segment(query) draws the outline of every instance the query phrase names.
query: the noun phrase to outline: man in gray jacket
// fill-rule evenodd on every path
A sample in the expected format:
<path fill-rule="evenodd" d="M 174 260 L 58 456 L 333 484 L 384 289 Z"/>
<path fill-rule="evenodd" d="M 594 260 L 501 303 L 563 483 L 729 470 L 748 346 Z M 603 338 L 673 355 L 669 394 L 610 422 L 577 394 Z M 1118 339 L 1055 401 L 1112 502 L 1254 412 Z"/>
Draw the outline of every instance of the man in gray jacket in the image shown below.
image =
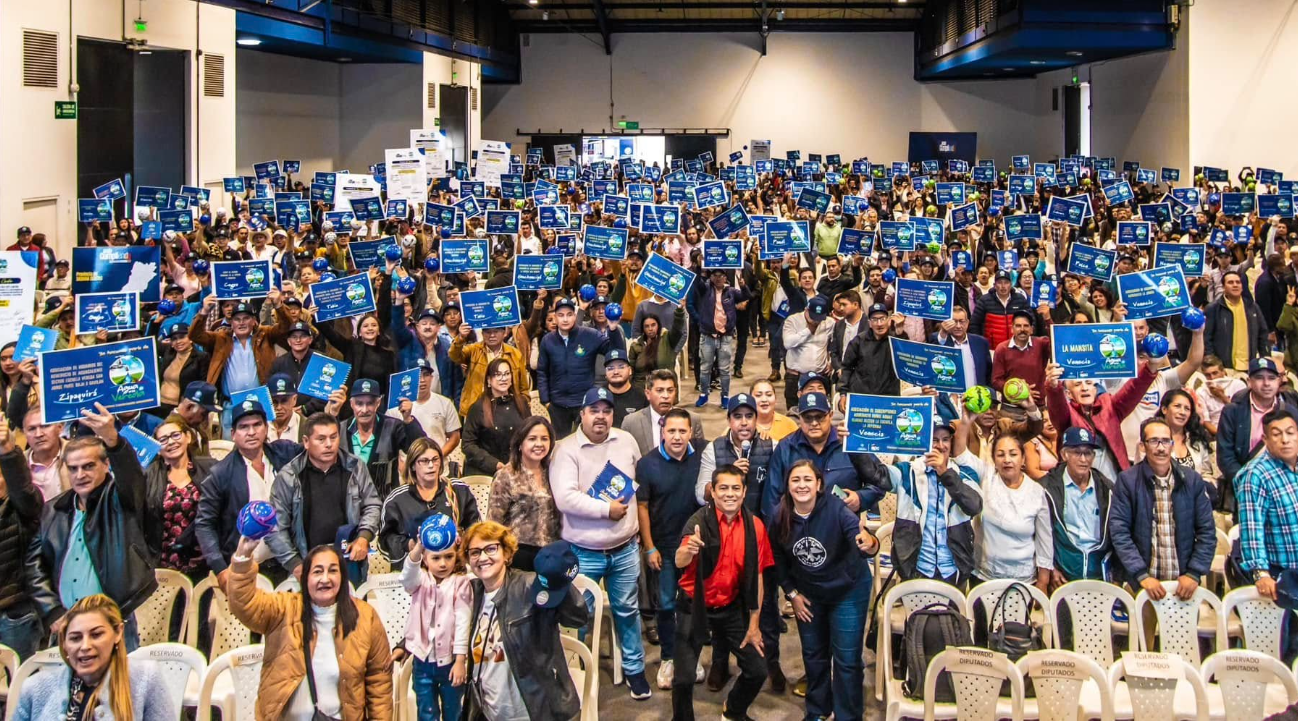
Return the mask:
<path fill-rule="evenodd" d="M 276 476 L 271 490 L 270 501 L 278 516 L 278 528 L 266 539 L 270 549 L 282 566 L 300 580 L 302 561 L 312 547 L 341 543 L 349 564 L 348 577 L 355 585 L 365 581 L 369 548 L 380 527 L 381 502 L 366 466 L 359 458 L 340 451 L 340 426 L 336 417 L 323 413 L 315 413 L 305 421 L 302 432 L 305 452 L 285 465 Z M 243 409 L 235 408 L 235 424 Z"/>

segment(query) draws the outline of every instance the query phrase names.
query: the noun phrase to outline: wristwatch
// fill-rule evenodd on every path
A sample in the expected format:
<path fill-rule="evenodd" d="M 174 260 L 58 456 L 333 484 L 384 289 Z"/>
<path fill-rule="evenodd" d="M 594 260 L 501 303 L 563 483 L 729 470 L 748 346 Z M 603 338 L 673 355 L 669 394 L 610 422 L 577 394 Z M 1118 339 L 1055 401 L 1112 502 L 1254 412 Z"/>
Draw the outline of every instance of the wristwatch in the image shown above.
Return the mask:
<path fill-rule="evenodd" d="M 1271 578 L 1271 574 L 1266 570 L 1255 570 L 1253 573 L 1253 580 L 1256 582 L 1263 578 Z"/>
<path fill-rule="evenodd" d="M 785 594 L 786 600 L 792 602 L 799 594 L 796 589 Z"/>

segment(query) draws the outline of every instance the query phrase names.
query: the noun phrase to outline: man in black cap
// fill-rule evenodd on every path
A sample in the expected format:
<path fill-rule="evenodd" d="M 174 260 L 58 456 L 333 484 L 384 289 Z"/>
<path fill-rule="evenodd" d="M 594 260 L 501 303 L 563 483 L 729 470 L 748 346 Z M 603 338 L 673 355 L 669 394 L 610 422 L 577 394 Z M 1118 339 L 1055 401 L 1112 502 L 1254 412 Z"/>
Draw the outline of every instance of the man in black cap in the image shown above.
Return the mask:
<path fill-rule="evenodd" d="M 828 347 L 834 324 L 827 321 L 830 310 L 830 299 L 817 295 L 809 300 L 803 312 L 791 315 L 786 319 L 782 330 L 786 368 L 784 393 L 787 408 L 791 409 L 797 406 L 797 390 L 799 377 L 804 373 L 813 372 L 828 374 L 832 368 L 829 358 Z"/>
<path fill-rule="evenodd" d="M 577 324 L 576 304 L 571 298 L 561 297 L 555 304 L 556 330 L 545 334 L 540 341 L 537 366 L 537 385 L 541 402 L 549 406 L 550 416 L 558 436 L 562 437 L 572 432 L 578 421 L 578 417 L 585 394 L 596 382 L 596 358 L 614 349 L 625 350 L 625 341 L 620 329 L 614 326 L 607 335 Z"/>
<path fill-rule="evenodd" d="M 843 358 L 838 383 L 840 412 L 845 408 L 846 393 L 860 393 L 878 395 L 900 395 L 900 382 L 892 366 L 890 339 L 894 334 L 892 315 L 883 303 L 876 303 L 869 308 L 867 315 L 868 330 L 858 334 L 848 345 Z"/>
<path fill-rule="evenodd" d="M 316 351 L 314 346 L 318 337 L 315 328 L 305 321 L 298 321 L 290 325 L 284 341 L 287 345 L 289 352 L 279 356 L 271 363 L 270 372 L 272 376 L 283 375 L 290 379 L 292 387 L 297 388 L 303 372 L 307 364 Z M 304 406 L 305 414 L 321 410 L 324 406 L 316 399 L 310 399 Z"/>
<path fill-rule="evenodd" d="M 46 275 L 46 266 L 44 254 L 41 248 L 33 242 L 33 234 L 30 228 L 26 226 L 20 226 L 17 231 L 17 241 L 6 250 L 38 253 L 38 280 L 43 280 Z"/>
<path fill-rule="evenodd" d="M 1247 392 L 1240 392 L 1221 410 L 1218 426 L 1216 458 L 1221 473 L 1217 493 L 1217 508 L 1232 513 L 1236 508 L 1236 497 L 1233 488 L 1234 478 L 1251 459 L 1264 448 L 1264 430 L 1261 420 L 1265 414 L 1276 410 L 1287 409 L 1298 416 L 1298 411 L 1281 391 L 1283 377 L 1276 362 L 1268 357 L 1254 358 L 1249 365 Z"/>
<path fill-rule="evenodd" d="M 402 416 L 400 420 L 381 414 L 379 404 L 383 397 L 381 386 L 376 380 L 359 378 L 352 386 L 350 400 L 353 418 L 341 428 L 342 449 L 358 458 L 368 466 L 370 476 L 381 495 L 386 496 L 399 483 L 398 462 L 400 453 L 408 452 L 413 441 L 426 436 L 425 431 L 411 413 L 412 404 L 410 400 L 402 400 L 399 408 Z M 459 428 L 453 432 L 454 444 L 448 438 L 447 445 L 459 445 Z"/>
<path fill-rule="evenodd" d="M 58 259 L 54 264 L 55 273 L 45 281 L 42 287 L 48 295 L 58 295 L 70 293 L 71 288 L 70 265 L 68 259 Z"/>
<path fill-rule="evenodd" d="M 208 331 L 208 320 L 217 301 L 214 294 L 208 295 L 190 328 L 189 338 L 211 354 L 212 361 L 207 374 L 207 382 L 221 389 L 224 397 L 262 385 L 271 374 L 271 367 L 275 359 L 275 345 L 288 333 L 290 321 L 283 308 L 278 290 L 272 289 L 266 302 L 278 308 L 278 324 L 271 326 L 257 324 L 257 315 L 251 304 L 240 302 L 234 306 L 231 317 L 231 327 Z"/>
<path fill-rule="evenodd" d="M 1045 369 L 1052 359 L 1050 338 L 1043 336 L 1033 337 L 1039 316 L 1028 309 L 1016 309 L 1011 314 L 1011 338 L 999 344 L 994 350 L 991 380 L 991 388 L 1000 394 L 1006 381 L 1012 378 L 1018 378 L 1028 382 L 1033 389 L 1036 401 L 1040 404 L 1045 383 Z"/>
<path fill-rule="evenodd" d="M 648 406 L 649 402 L 644 392 L 637 389 L 631 383 L 632 369 L 625 351 L 613 348 L 605 357 L 604 364 L 606 385 L 613 397 L 614 411 L 614 425 L 620 427 L 628 415 Z"/>
<path fill-rule="evenodd" d="M 187 384 L 181 399 L 174 412 L 181 416 L 197 436 L 197 447 L 195 455 L 206 456 L 210 454 L 211 426 L 209 422 L 209 413 L 222 412 L 223 407 L 218 397 L 217 389 L 211 384 L 201 380 L 196 380 Z"/>

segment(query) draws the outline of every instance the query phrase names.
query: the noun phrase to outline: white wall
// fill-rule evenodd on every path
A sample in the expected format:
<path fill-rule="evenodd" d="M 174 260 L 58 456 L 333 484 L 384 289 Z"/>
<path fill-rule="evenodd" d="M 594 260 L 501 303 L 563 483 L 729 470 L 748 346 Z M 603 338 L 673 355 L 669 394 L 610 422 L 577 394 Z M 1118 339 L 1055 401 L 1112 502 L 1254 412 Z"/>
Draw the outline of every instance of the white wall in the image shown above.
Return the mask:
<path fill-rule="evenodd" d="M 341 65 L 334 63 L 241 49 L 238 53 L 237 167 L 241 174 L 252 175 L 254 163 L 275 159 L 299 159 L 303 162 L 300 178 L 310 179 L 316 171 L 327 172 L 344 167 L 340 165 L 341 101 Z"/>
<path fill-rule="evenodd" d="M 1294 68 L 1298 66 L 1298 0 L 1198 0 L 1188 11 L 1190 16 L 1189 101 L 1190 129 L 1190 152 L 1195 164 L 1229 169 L 1233 179 L 1241 167 L 1266 167 L 1284 171 L 1288 177 L 1298 176 L 1298 160 L 1292 142 L 1293 119 L 1298 112 L 1298 99 L 1293 92 Z"/>
<path fill-rule="evenodd" d="M 523 52 L 520 85 L 487 85 L 483 120 L 485 137 L 522 143 L 517 128 L 594 132 L 610 127 L 609 81 L 612 76 L 613 120 L 638 120 L 642 127 L 729 127 L 732 137 L 719 143 L 721 155 L 740 148 L 754 138 L 771 139 L 777 155 L 794 148 L 807 152 L 834 152 L 886 161 L 905 159 L 910 131 L 978 131 L 978 154 L 1008 164 L 1010 154 L 1058 152 L 1039 132 L 1044 113 L 1049 114 L 1049 98 L 1041 104 L 1036 80 L 919 83 L 913 80 L 911 34 L 776 33 L 769 36 L 768 56 L 760 56 L 754 33 L 744 34 L 630 34 L 613 36 L 613 57 L 604 56 L 602 46 L 581 35 L 533 34 Z"/>
<path fill-rule="evenodd" d="M 77 121 L 54 119 L 53 101 L 74 99 L 69 92 L 70 78 L 75 78 L 75 47 L 68 49 L 69 36 L 121 41 L 133 37 L 145 38 L 154 47 L 184 50 L 190 52 L 187 181 L 210 187 L 235 170 L 235 12 L 231 9 L 185 0 L 150 0 L 142 10 L 149 23 L 146 33 L 137 33 L 132 22 L 138 11 L 132 4 L 125 13 L 121 3 L 102 0 L 73 0 L 66 2 L 8 1 L 0 3 L 0 97 L 8 111 L 0 114 L 0 155 L 8 166 L 23 170 L 0 177 L 0 239 L 11 237 L 15 227 L 27 223 L 53 240 L 57 253 L 66 254 L 81 230 L 76 221 Z M 22 33 L 25 28 L 59 33 L 58 89 L 22 88 Z M 202 98 L 199 52 L 224 54 L 226 61 L 226 92 L 224 98 Z"/>
<path fill-rule="evenodd" d="M 1188 88 L 1189 56 L 1186 31 L 1182 31 L 1173 50 L 1142 55 L 1090 66 L 1092 113 L 1092 146 L 1095 156 L 1114 156 L 1118 161 L 1133 160 L 1148 168 L 1172 167 L 1180 169 L 1185 183 L 1191 180 Z"/>
<path fill-rule="evenodd" d="M 368 172 L 369 165 L 384 161 L 385 149 L 409 147 L 409 130 L 420 126 L 423 121 L 422 96 L 423 68 L 418 64 L 358 64 L 341 66 L 340 105 L 340 167 L 357 172 Z"/>

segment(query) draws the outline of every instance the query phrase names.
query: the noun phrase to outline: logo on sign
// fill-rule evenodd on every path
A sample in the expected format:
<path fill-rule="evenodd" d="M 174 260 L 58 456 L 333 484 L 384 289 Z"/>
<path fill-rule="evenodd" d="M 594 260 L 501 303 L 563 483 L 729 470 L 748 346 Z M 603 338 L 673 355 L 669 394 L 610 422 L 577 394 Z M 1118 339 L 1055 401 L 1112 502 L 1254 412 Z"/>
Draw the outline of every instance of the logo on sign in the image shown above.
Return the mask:
<path fill-rule="evenodd" d="M 129 384 L 139 383 L 144 378 L 145 370 L 144 363 L 134 356 L 121 356 L 111 364 L 109 370 L 109 379 L 115 385 L 120 387 Z"/>
<path fill-rule="evenodd" d="M 932 310 L 940 310 L 947 305 L 948 297 L 944 290 L 934 288 L 928 293 L 927 300 Z"/>
<path fill-rule="evenodd" d="M 1171 300 L 1177 298 L 1180 294 L 1180 287 L 1173 277 L 1165 277 L 1158 282 L 1158 292 L 1165 298 Z"/>
<path fill-rule="evenodd" d="M 940 152 L 948 153 L 955 152 L 955 145 L 948 141 L 941 141 L 938 148 Z"/>
<path fill-rule="evenodd" d="M 265 282 L 265 272 L 260 268 L 250 268 L 245 275 L 245 279 L 248 284 L 254 288 L 259 287 Z"/>
<path fill-rule="evenodd" d="M 345 291 L 345 295 L 350 302 L 354 303 L 359 303 L 363 301 L 366 295 L 364 285 L 357 283 L 348 286 Z"/>
<path fill-rule="evenodd" d="M 954 362 L 948 356 L 936 355 L 930 362 L 930 367 L 934 374 L 941 378 L 951 378 L 955 376 L 957 368 Z"/>
<path fill-rule="evenodd" d="M 542 273 L 545 280 L 549 281 L 553 281 L 557 279 L 559 275 L 560 268 L 558 262 L 548 262 L 543 265 Z"/>
<path fill-rule="evenodd" d="M 512 310 L 513 302 L 507 295 L 502 295 L 495 298 L 492 302 L 492 309 L 498 314 L 502 315 L 507 314 Z"/>
<path fill-rule="evenodd" d="M 684 289 L 687 283 L 686 279 L 679 273 L 675 273 L 670 278 L 668 282 L 668 286 L 674 293 L 678 293 Z"/>
<path fill-rule="evenodd" d="M 1097 271 L 1103 272 L 1109 269 L 1111 262 L 1110 257 L 1103 255 L 1094 257 L 1094 266 Z"/>
<path fill-rule="evenodd" d="M 916 435 L 922 430 L 923 424 L 922 416 L 916 411 L 911 409 L 907 409 L 898 413 L 895 419 L 894 424 L 896 428 L 903 436 Z"/>
<path fill-rule="evenodd" d="M 1104 336 L 1099 343 L 1099 349 L 1102 357 L 1109 361 L 1118 361 L 1126 356 L 1127 350 L 1125 340 L 1118 336 L 1110 334 Z"/>
<path fill-rule="evenodd" d="M 471 244 L 467 251 L 467 255 L 469 262 L 476 265 L 480 263 L 484 258 L 484 252 L 480 244 Z"/>

